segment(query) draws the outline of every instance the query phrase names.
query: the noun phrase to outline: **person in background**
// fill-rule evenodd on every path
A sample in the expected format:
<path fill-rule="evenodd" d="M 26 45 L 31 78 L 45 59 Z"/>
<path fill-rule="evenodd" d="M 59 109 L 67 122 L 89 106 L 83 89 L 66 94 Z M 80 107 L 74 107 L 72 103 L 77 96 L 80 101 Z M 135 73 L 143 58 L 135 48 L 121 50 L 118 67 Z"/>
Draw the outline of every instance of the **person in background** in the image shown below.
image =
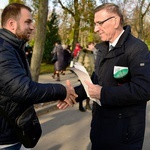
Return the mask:
<path fill-rule="evenodd" d="M 79 42 L 77 42 L 73 51 L 73 55 L 72 53 L 73 57 L 73 62 L 75 63 L 77 60 L 79 54 L 82 48 Z"/>
<path fill-rule="evenodd" d="M 145 126 L 146 108 L 147 102 L 150 98 L 150 54 L 147 45 L 141 40 L 135 37 L 131 33 L 131 27 L 128 25 L 124 26 L 124 21 L 123 14 L 120 9 L 118 5 L 111 3 L 104 3 L 96 8 L 94 12 L 94 20 L 95 26 L 94 31 L 98 33 L 100 37 L 102 42 L 97 45 L 97 56 L 95 66 L 95 74 L 93 78 L 93 84 L 85 81 L 88 87 L 88 92 L 91 98 L 97 99 L 97 102 L 94 101 L 93 104 L 91 128 L 90 137 L 92 144 L 92 150 L 142 150 L 143 143 L 144 137 Z M 77 101 L 79 100 L 87 97 L 85 92 L 81 85 L 75 88 L 76 93 L 78 94 Z M 60 102 L 58 105 L 59 108 L 66 108 L 67 104 Z"/>
<path fill-rule="evenodd" d="M 93 51 L 95 50 L 95 46 L 94 42 L 89 42 L 86 49 L 83 49 L 81 50 L 79 55 L 78 58 L 77 62 L 81 63 L 85 68 L 87 71 L 90 77 L 91 77 L 94 70 L 95 64 L 95 56 Z M 87 110 L 91 110 L 90 99 L 88 98 L 86 98 L 86 105 L 84 110 L 83 104 L 83 100 L 85 99 L 79 101 L 79 110 L 83 112 L 87 111 L 86 110 L 87 108 Z"/>
<path fill-rule="evenodd" d="M 98 52 L 97 47 L 97 43 L 94 43 L 93 54 L 94 52 L 95 59 L 96 61 L 97 54 L 97 50 Z"/>
<path fill-rule="evenodd" d="M 33 50 L 31 46 L 27 45 L 25 48 L 25 51 L 27 58 L 28 61 L 30 66 L 31 63 L 32 53 Z"/>
<path fill-rule="evenodd" d="M 70 45 L 62 45 L 64 52 L 63 51 L 64 56 L 63 69 L 61 72 L 62 75 L 65 75 L 66 69 L 69 65 L 71 60 L 71 54 Z"/>
<path fill-rule="evenodd" d="M 64 51 L 60 41 L 57 41 L 55 44 L 55 46 L 52 52 L 52 54 L 57 53 L 57 60 L 54 64 L 54 72 L 52 76 L 54 79 L 56 74 L 57 79 L 56 80 L 56 81 L 60 81 L 60 74 L 63 69 L 64 65 Z"/>
<path fill-rule="evenodd" d="M 33 19 L 31 13 L 31 9 L 23 4 L 15 3 L 11 3 L 4 8 L 1 17 L 1 23 L 2 27 L 0 30 L 0 107 L 14 120 L 25 110 L 31 106 L 35 104 L 58 100 L 63 101 L 71 106 L 75 103 L 75 99 L 76 95 L 73 88 L 67 80 L 67 87 L 60 84 L 45 84 L 34 82 L 31 78 L 31 76 L 28 64 L 26 60 L 25 47 L 27 40 L 28 42 L 34 28 L 33 23 Z M 5 117 L 0 114 L 0 149 L 7 150 L 19 150 L 22 144 L 18 138 L 14 128 L 8 123 Z"/>

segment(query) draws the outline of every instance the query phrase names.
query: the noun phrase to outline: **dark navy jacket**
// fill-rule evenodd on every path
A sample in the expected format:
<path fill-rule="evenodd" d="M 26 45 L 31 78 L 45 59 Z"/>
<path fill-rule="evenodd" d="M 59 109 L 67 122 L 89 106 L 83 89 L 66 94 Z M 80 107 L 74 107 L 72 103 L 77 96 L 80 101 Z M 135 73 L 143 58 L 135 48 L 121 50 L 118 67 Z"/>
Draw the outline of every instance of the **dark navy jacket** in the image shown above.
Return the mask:
<path fill-rule="evenodd" d="M 27 62 L 26 61 L 26 57 L 24 52 L 24 48 L 25 42 L 20 40 L 12 33 L 5 29 L 0 29 L 0 107 L 1 107 L 15 120 L 18 114 L 19 114 L 24 110 L 31 105 L 55 100 L 63 100 L 66 96 L 66 88 L 62 85 L 58 84 L 52 85 L 54 84 L 47 84 L 37 83 L 32 81 L 30 73 Z M 0 118 L 0 145 L 8 144 L 12 144 L 13 143 L 18 142 L 18 140 L 15 135 L 14 130 L 1 115 Z"/>
<path fill-rule="evenodd" d="M 102 42 L 95 47 L 98 49 L 95 72 L 93 79 L 93 83 L 98 84 L 102 86 L 100 103 L 101 102 L 102 106 L 100 106 L 94 102 L 93 107 L 93 116 L 91 126 L 91 132 L 92 150 L 141 150 L 143 140 L 144 136 L 145 124 L 145 116 L 146 104 L 150 97 L 150 57 L 148 49 L 146 45 L 140 40 L 132 36 L 130 32 L 130 26 L 127 26 L 123 29 L 125 30 L 114 48 L 110 51 L 108 51 L 109 43 L 107 42 Z M 129 73 L 123 78 L 119 79 L 115 79 L 113 75 L 114 70 L 114 66 L 128 67 Z M 79 87 L 77 87 L 76 91 L 79 95 L 78 102 L 80 98 L 80 93 L 84 92 L 78 92 Z M 82 93 L 81 98 L 85 98 L 83 94 Z"/>

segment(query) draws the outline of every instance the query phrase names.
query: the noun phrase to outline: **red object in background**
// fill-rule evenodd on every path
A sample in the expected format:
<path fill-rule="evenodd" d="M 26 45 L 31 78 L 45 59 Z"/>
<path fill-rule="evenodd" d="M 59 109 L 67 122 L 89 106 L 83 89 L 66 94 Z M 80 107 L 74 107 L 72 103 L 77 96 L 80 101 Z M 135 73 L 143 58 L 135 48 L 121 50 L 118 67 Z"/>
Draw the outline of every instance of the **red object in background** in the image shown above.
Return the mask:
<path fill-rule="evenodd" d="M 79 43 L 77 43 L 73 52 L 73 56 L 76 57 L 77 57 L 81 49 L 81 47 Z"/>

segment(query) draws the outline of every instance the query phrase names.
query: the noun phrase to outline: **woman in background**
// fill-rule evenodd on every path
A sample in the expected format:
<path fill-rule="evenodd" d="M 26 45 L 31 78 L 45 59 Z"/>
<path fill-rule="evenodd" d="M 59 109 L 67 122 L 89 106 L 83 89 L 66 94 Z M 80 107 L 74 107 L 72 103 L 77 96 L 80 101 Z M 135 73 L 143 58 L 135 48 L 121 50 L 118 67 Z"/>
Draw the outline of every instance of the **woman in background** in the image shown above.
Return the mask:
<path fill-rule="evenodd" d="M 55 78 L 55 74 L 57 78 L 56 81 L 60 81 L 60 73 L 63 69 L 64 57 L 64 53 L 63 48 L 60 41 L 59 41 L 55 43 L 55 46 L 52 52 L 52 54 L 57 53 L 57 60 L 54 64 L 54 75 L 53 73 L 52 77 Z"/>

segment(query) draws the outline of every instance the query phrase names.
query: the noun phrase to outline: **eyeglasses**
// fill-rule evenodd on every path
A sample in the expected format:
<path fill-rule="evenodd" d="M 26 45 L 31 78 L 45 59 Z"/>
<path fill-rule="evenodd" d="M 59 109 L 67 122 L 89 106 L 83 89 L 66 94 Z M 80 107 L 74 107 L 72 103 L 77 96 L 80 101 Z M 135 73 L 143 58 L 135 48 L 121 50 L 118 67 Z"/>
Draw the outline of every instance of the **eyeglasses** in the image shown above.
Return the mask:
<path fill-rule="evenodd" d="M 101 26 L 107 21 L 113 18 L 116 18 L 113 16 L 111 17 L 110 17 L 106 19 L 103 21 L 99 21 L 95 23 L 95 27 L 96 25 L 97 27 Z"/>

